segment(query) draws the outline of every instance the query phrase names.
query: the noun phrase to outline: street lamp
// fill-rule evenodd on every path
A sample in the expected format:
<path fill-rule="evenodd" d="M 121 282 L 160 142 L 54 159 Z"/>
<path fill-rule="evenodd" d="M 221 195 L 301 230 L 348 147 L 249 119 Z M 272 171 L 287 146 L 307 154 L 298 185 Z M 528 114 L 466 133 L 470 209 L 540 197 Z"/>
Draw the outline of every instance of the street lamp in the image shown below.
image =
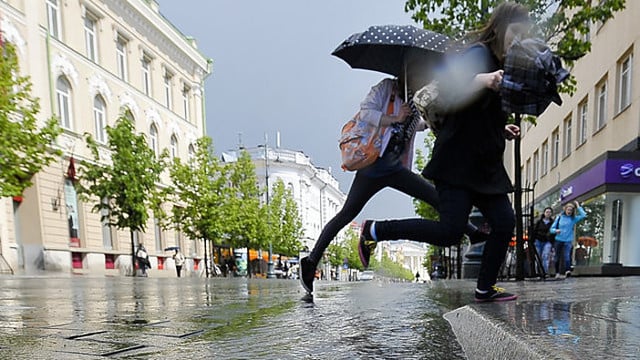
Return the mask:
<path fill-rule="evenodd" d="M 270 192 L 269 183 L 269 168 L 268 155 L 267 134 L 265 133 L 264 155 L 265 161 L 265 187 L 266 185 L 265 202 L 267 207 L 267 211 L 270 211 L 269 206 L 269 190 Z M 275 278 L 274 264 L 272 258 L 272 241 L 270 238 L 269 242 L 268 261 L 267 278 Z M 270 217 L 267 217 L 267 221 L 269 221 Z"/>

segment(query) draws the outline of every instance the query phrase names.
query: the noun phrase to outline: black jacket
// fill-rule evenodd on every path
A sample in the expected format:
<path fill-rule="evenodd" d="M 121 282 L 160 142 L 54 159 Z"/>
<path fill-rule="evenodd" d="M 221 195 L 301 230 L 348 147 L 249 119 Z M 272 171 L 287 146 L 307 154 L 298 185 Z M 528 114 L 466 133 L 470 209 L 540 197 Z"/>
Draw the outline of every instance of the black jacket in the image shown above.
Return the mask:
<path fill-rule="evenodd" d="M 447 115 L 435 141 L 432 158 L 423 171 L 425 177 L 439 183 L 444 183 L 482 194 L 505 194 L 512 191 L 512 184 L 504 167 L 503 156 L 505 148 L 504 127 L 507 122 L 507 114 L 502 111 L 500 94 L 485 88 L 467 104 Z M 500 63 L 488 47 L 476 44 L 465 51 L 454 62 L 447 64 L 446 75 L 441 83 L 447 87 L 449 79 L 452 86 L 468 86 L 477 73 L 488 73 L 500 69 Z"/>
<path fill-rule="evenodd" d="M 533 230 L 534 240 L 539 240 L 543 242 L 549 242 L 553 243 L 555 239 L 555 235 L 550 233 L 550 229 L 555 220 L 552 217 L 549 222 L 549 223 L 545 224 L 545 222 L 541 219 L 535 222 Z"/>

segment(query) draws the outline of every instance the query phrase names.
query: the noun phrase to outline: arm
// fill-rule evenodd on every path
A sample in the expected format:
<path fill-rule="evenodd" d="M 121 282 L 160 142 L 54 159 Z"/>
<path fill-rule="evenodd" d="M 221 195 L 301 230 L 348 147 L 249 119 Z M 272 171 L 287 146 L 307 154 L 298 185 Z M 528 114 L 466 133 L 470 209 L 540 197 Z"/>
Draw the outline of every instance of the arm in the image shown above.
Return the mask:
<path fill-rule="evenodd" d="M 558 229 L 559 220 L 561 216 L 562 215 L 557 215 L 551 227 L 550 228 L 550 234 L 556 234 L 560 232 L 559 227 Z"/>
<path fill-rule="evenodd" d="M 409 112 L 408 111 L 408 107 L 404 104 L 396 113 L 396 115 L 387 115 L 386 112 L 390 96 L 393 90 L 394 80 L 390 79 L 384 79 L 379 83 L 372 87 L 370 91 L 360 105 L 360 119 L 376 127 L 383 126 L 388 126 L 395 122 L 399 122 L 404 121 Z"/>
<path fill-rule="evenodd" d="M 576 201 L 575 203 L 576 205 L 577 213 L 574 222 L 576 223 L 586 218 L 586 214 L 587 215 L 583 207 Z"/>

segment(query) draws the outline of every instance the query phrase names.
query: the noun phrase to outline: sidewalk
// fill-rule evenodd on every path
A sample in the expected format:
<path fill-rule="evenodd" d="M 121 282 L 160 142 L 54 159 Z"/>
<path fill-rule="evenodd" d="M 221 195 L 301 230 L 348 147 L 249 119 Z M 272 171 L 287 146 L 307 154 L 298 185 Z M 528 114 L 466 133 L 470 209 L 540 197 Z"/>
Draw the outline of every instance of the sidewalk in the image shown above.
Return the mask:
<path fill-rule="evenodd" d="M 444 315 L 451 325 L 468 359 L 640 359 L 640 277 L 574 277 L 561 280 L 510 282 L 497 284 L 519 295 L 519 300 L 510 302 L 476 304 L 471 302 Z M 469 281 L 453 281 L 446 285 L 449 291 L 459 288 L 464 297 L 471 299 Z"/>

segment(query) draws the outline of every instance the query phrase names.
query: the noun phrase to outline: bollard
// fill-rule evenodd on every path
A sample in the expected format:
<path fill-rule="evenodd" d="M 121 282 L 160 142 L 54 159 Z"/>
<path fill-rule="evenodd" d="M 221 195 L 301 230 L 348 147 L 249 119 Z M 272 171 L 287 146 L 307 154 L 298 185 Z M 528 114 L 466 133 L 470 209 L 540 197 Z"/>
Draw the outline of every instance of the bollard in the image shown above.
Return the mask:
<path fill-rule="evenodd" d="M 463 257 L 462 266 L 462 279 L 473 278 L 477 278 L 479 273 L 484 247 L 484 242 L 475 244 L 469 246 Z M 474 207 L 469 217 L 470 222 L 476 226 L 479 227 L 483 225 L 485 221 L 483 215 Z"/>

